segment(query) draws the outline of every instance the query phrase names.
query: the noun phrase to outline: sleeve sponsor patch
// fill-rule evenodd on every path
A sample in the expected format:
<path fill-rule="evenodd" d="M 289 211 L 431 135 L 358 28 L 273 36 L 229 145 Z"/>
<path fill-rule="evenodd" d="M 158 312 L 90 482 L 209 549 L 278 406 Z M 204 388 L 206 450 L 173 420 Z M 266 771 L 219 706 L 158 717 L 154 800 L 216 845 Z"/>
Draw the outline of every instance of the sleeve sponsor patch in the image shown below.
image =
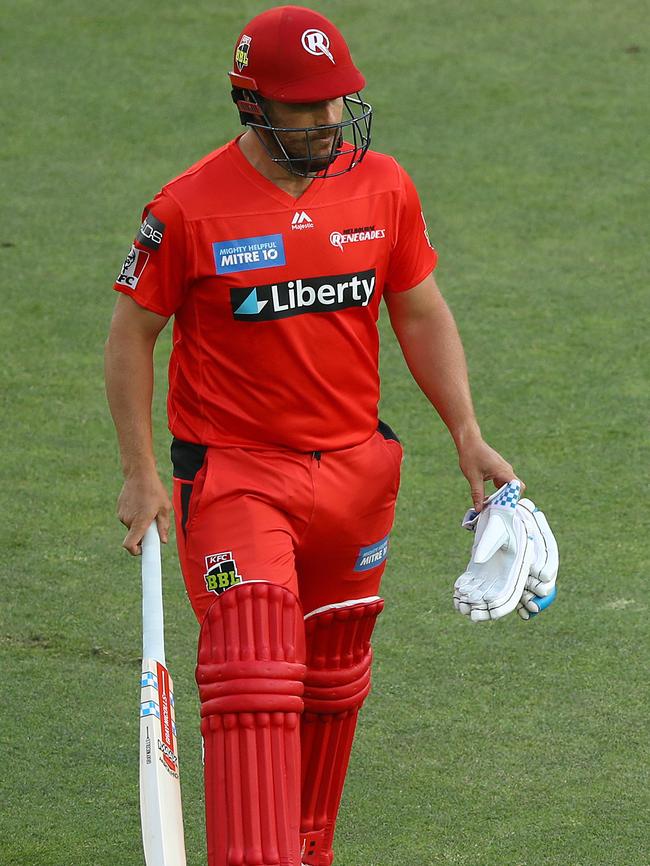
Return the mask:
<path fill-rule="evenodd" d="M 136 242 L 152 250 L 158 250 L 163 239 L 166 224 L 159 220 L 150 212 L 144 220 L 136 237 Z"/>
<path fill-rule="evenodd" d="M 116 281 L 116 284 L 123 285 L 135 291 L 139 279 L 149 259 L 149 253 L 132 245 L 130 250 L 122 266 L 121 271 Z"/>

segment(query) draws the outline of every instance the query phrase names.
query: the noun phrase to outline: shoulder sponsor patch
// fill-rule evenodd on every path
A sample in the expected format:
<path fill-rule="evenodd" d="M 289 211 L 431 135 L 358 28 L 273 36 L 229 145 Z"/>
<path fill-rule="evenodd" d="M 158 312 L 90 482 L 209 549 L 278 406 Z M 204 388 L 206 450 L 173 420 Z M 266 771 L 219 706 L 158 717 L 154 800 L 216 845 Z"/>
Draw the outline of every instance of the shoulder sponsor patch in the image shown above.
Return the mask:
<path fill-rule="evenodd" d="M 284 266 L 286 261 L 282 234 L 274 234 L 265 236 L 252 237 L 212 243 L 216 274 L 226 274 L 273 267 Z"/>
<path fill-rule="evenodd" d="M 165 229 L 165 224 L 159 220 L 150 211 L 144 220 L 136 237 L 136 241 L 143 246 L 153 250 L 158 250 L 162 242 Z"/>
<path fill-rule="evenodd" d="M 135 291 L 140 277 L 149 259 L 149 253 L 132 245 L 130 250 L 122 266 L 121 271 L 116 281 L 117 284 L 123 285 Z"/>
<path fill-rule="evenodd" d="M 366 547 L 361 547 L 357 559 L 354 569 L 355 572 L 363 572 L 374 568 L 382 563 L 387 558 L 389 543 L 389 536 L 386 537 L 375 543 Z"/>

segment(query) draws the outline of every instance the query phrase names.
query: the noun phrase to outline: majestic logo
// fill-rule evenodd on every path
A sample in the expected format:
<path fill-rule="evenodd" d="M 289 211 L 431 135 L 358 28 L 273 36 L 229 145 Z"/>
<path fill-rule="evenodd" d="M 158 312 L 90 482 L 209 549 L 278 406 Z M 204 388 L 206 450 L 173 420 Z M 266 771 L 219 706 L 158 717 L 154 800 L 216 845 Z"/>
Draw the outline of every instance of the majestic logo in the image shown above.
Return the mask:
<path fill-rule="evenodd" d="M 330 50 L 330 41 L 328 36 L 322 31 L 318 29 L 310 29 L 303 32 L 301 39 L 303 48 L 309 53 L 315 56 L 325 56 L 334 64 L 336 63 Z"/>
<path fill-rule="evenodd" d="M 300 279 L 285 282 L 246 288 L 231 288 L 230 293 L 234 320 L 242 321 L 268 321 L 290 317 L 307 313 L 327 313 L 355 307 L 367 307 L 374 295 L 376 282 L 375 269 L 358 273 Z"/>
<path fill-rule="evenodd" d="M 310 216 L 304 211 L 295 211 L 292 221 L 292 230 L 301 230 L 314 228 L 314 223 Z"/>
<path fill-rule="evenodd" d="M 136 242 L 152 250 L 158 250 L 162 242 L 165 228 L 165 224 L 156 218 L 152 213 L 148 213 L 140 228 L 136 238 Z"/>
<path fill-rule="evenodd" d="M 217 242 L 212 244 L 215 264 L 217 275 L 286 265 L 282 234 L 270 235 Z"/>
<path fill-rule="evenodd" d="M 242 35 L 241 40 L 236 50 L 235 57 L 236 65 L 240 72 L 243 71 L 244 67 L 248 66 L 249 61 L 248 57 L 252 38 L 246 35 Z"/>
<path fill-rule="evenodd" d="M 130 250 L 122 266 L 121 271 L 116 281 L 117 284 L 123 285 L 133 290 L 135 290 L 140 277 L 149 259 L 149 253 L 139 249 L 132 245 Z"/>
<path fill-rule="evenodd" d="M 236 563 L 231 551 L 207 555 L 205 558 L 206 572 L 204 576 L 207 590 L 218 595 L 222 593 L 227 589 L 241 582 L 242 578 L 238 571 Z"/>
<path fill-rule="evenodd" d="M 385 229 L 376 229 L 374 225 L 370 226 L 348 228 L 341 232 L 335 231 L 330 234 L 330 243 L 334 246 L 343 251 L 344 244 L 354 243 L 385 238 Z"/>
<path fill-rule="evenodd" d="M 357 559 L 354 569 L 355 572 L 360 572 L 367 571 L 381 564 L 387 558 L 389 543 L 389 536 L 386 537 L 375 543 L 366 547 L 361 547 Z"/>

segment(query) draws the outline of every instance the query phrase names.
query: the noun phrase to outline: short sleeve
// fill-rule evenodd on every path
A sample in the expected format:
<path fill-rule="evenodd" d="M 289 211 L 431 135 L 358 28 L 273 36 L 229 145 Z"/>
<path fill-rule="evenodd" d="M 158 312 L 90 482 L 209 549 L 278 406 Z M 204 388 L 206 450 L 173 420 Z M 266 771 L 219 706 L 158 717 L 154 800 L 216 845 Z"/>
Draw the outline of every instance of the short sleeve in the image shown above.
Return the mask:
<path fill-rule="evenodd" d="M 395 292 L 406 291 L 423 281 L 435 268 L 437 261 L 437 253 L 431 244 L 419 197 L 413 182 L 404 169 L 398 166 L 401 181 L 400 198 L 398 209 L 398 221 L 394 245 L 391 251 L 387 272 L 386 289 Z"/>
<path fill-rule="evenodd" d="M 145 207 L 142 216 L 142 223 L 114 284 L 114 289 L 132 297 L 139 305 L 157 314 L 169 317 L 176 311 L 183 301 L 187 279 L 185 226 L 182 211 L 174 199 L 163 192 Z"/>

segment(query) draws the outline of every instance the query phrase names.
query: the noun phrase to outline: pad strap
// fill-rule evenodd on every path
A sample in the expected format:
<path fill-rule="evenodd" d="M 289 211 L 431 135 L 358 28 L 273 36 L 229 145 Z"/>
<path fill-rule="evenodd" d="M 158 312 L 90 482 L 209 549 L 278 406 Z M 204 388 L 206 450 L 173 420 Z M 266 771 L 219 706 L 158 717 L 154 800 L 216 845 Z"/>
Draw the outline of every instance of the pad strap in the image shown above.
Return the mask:
<path fill-rule="evenodd" d="M 307 670 L 305 679 L 304 710 L 301 725 L 302 771 L 301 831 L 302 847 L 302 862 L 308 866 L 329 866 L 333 859 L 332 843 L 359 710 L 370 690 L 370 673 L 372 658 L 370 639 L 376 620 L 384 605 L 383 599 L 376 597 L 353 600 L 321 608 L 309 614 L 305 619 L 307 646 Z"/>
<path fill-rule="evenodd" d="M 201 701 L 202 731 L 205 747 L 206 820 L 209 866 L 299 866 L 300 715 L 302 711 L 305 647 L 302 614 L 297 598 L 284 587 L 261 581 L 240 583 L 220 595 L 207 611 L 201 630 L 196 675 Z"/>

